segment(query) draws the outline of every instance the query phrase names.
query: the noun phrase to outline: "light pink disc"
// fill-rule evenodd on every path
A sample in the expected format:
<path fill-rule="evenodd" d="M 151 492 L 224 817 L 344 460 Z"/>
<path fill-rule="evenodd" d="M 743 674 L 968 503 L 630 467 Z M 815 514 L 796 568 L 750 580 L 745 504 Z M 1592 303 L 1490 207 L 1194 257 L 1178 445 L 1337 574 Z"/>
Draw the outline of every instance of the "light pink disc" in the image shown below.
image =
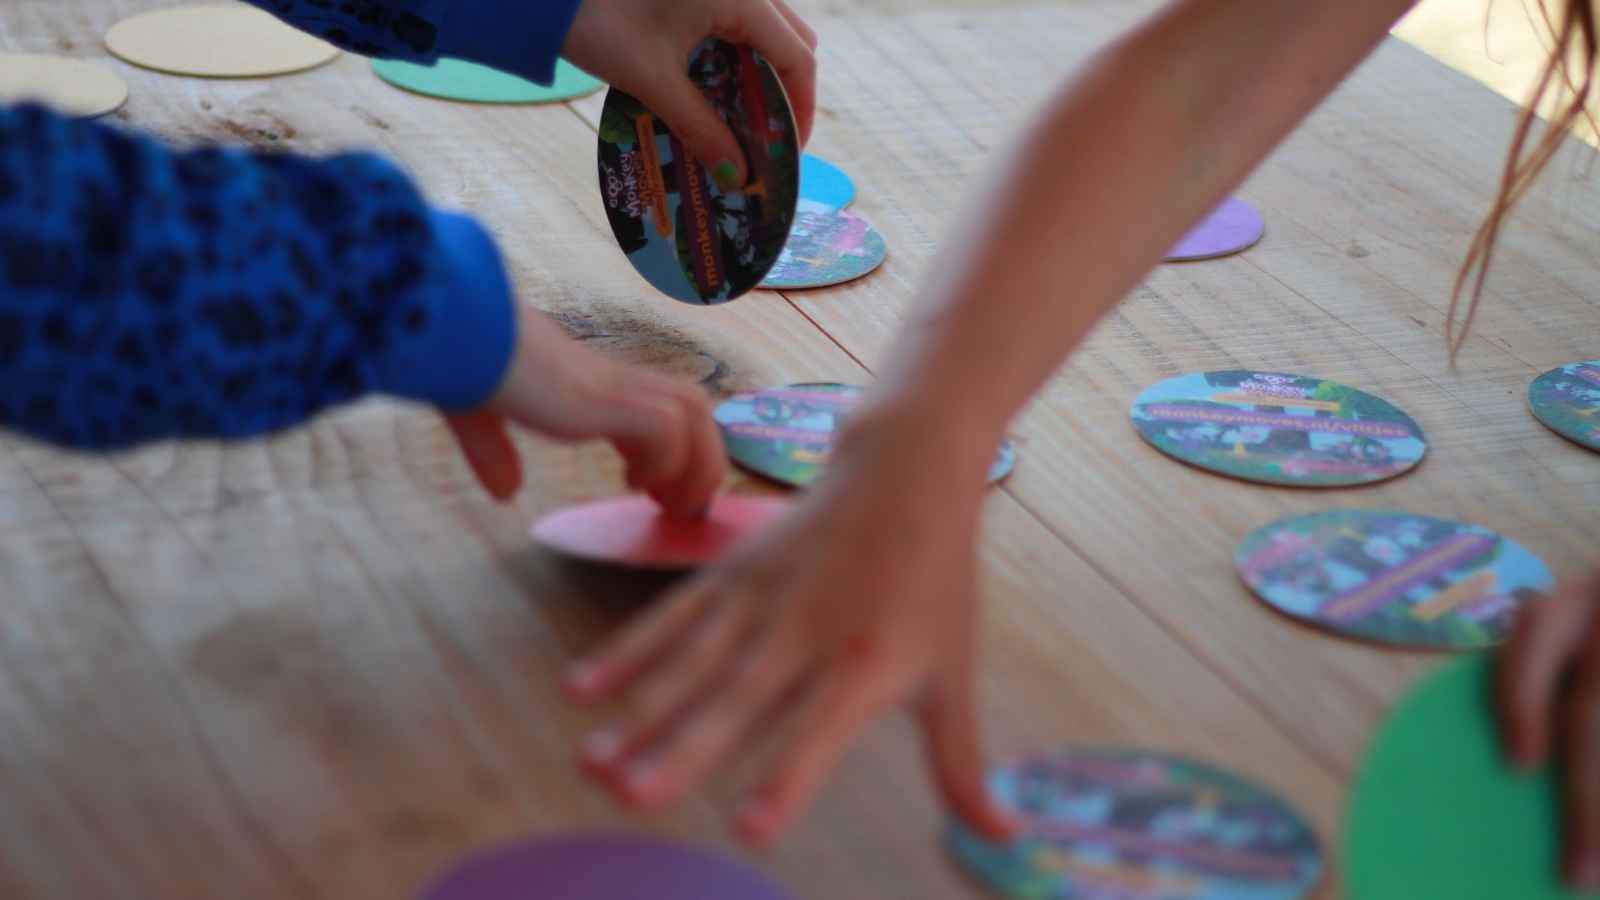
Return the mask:
<path fill-rule="evenodd" d="M 694 567 L 714 561 L 741 539 L 767 526 L 790 506 L 786 500 L 732 495 L 719 496 L 702 519 L 686 520 L 669 517 L 648 497 L 635 495 L 564 508 L 539 519 L 532 527 L 533 539 L 552 550 L 587 561 L 637 568 L 665 569 Z"/>
<path fill-rule="evenodd" d="M 1258 242 L 1264 234 L 1264 222 L 1260 214 L 1246 202 L 1236 197 L 1231 197 L 1214 210 L 1193 229 L 1166 256 L 1168 262 L 1210 259 L 1243 251 Z"/>

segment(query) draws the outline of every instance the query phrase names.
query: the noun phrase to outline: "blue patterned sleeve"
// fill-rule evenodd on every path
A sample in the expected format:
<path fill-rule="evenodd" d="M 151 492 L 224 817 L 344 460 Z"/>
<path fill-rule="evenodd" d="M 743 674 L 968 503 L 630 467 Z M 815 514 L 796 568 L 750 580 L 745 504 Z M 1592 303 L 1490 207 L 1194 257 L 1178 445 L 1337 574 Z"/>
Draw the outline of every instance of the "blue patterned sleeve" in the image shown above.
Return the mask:
<path fill-rule="evenodd" d="M 360 154 L 318 159 L 211 148 L 180 153 L 98 123 L 65 119 L 37 106 L 0 107 L 0 385 L 0 423 L 47 441 L 88 449 L 109 449 L 170 437 L 245 437 L 286 427 L 366 393 L 383 392 L 458 410 L 479 405 L 494 392 L 509 362 L 515 342 L 514 300 L 498 252 L 485 232 L 468 218 L 428 208 L 404 174 L 380 159 Z"/>
<path fill-rule="evenodd" d="M 578 0 L 246 0 L 297 27 L 317 35 L 351 53 L 430 64 L 443 55 L 479 63 L 547 84 L 553 79 L 555 63 L 580 4 Z"/>

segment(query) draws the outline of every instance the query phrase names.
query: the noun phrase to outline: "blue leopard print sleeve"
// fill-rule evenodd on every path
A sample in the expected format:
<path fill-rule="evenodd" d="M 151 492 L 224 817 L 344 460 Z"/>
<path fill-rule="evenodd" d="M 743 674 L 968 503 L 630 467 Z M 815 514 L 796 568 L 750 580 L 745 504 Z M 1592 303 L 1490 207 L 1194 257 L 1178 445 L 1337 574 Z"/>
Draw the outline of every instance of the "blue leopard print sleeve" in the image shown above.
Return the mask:
<path fill-rule="evenodd" d="M 361 55 L 430 63 L 444 55 L 479 63 L 547 84 L 553 79 L 556 61 L 578 8 L 580 0 L 246 0 L 297 27 L 317 35 L 342 48 Z"/>
<path fill-rule="evenodd" d="M 365 393 L 384 392 L 458 410 L 479 405 L 493 393 L 509 362 L 516 337 L 513 299 L 498 252 L 485 232 L 469 218 L 430 210 L 404 175 L 381 159 L 354 154 L 321 160 L 212 148 L 181 153 L 101 124 L 66 119 L 37 106 L 0 107 L 0 396 L 0 423 L 50 442 L 88 449 L 111 449 L 168 437 L 243 437 L 286 427 Z"/>

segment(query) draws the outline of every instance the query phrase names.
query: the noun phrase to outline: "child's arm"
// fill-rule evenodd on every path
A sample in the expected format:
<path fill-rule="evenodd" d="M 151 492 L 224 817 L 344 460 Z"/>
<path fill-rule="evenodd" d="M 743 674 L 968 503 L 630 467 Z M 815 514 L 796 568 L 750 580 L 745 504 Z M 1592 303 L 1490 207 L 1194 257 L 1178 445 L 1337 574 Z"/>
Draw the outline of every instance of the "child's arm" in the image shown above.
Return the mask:
<path fill-rule="evenodd" d="M 117 448 L 166 437 L 246 437 L 294 425 L 334 405 L 378 391 L 462 412 L 487 407 L 558 438 L 611 438 L 628 456 L 635 483 L 681 512 L 707 501 L 724 471 L 706 401 L 695 389 L 606 362 L 515 303 L 498 251 L 485 231 L 469 218 L 429 207 L 402 173 L 377 157 L 350 155 L 321 160 L 211 148 L 181 153 L 96 123 L 64 119 L 38 107 L 0 108 L 0 385 L 0 423 L 44 440 L 85 449 Z M 516 489 L 518 473 L 504 437 L 472 417 L 455 420 L 464 448 L 486 485 L 499 496 Z"/>
<path fill-rule="evenodd" d="M 551 82 L 560 55 L 609 83 L 632 93 L 663 118 L 696 157 L 708 163 L 720 182 L 733 187 L 743 183 L 746 165 L 737 141 L 687 77 L 689 51 L 708 36 L 748 43 L 772 62 L 790 96 L 804 143 L 811 131 L 815 90 L 814 32 L 781 0 L 246 0 L 301 28 L 356 54 L 430 63 L 446 56 L 483 64 L 545 84 Z"/>
<path fill-rule="evenodd" d="M 972 694 L 976 640 L 976 536 L 989 462 L 1008 422 L 1098 320 L 1378 43 L 1411 1 L 1180 0 L 1102 52 L 1058 95 L 1000 167 L 1000 176 L 931 275 L 927 310 L 900 346 L 800 510 L 757 544 L 696 579 L 572 673 L 571 688 L 581 699 L 608 697 L 637 686 L 630 719 L 588 745 L 586 760 L 627 801 L 648 807 L 668 803 L 690 789 L 755 730 L 796 735 L 739 816 L 747 838 L 769 842 L 800 813 L 858 728 L 895 703 L 914 701 L 927 736 L 931 765 L 947 802 L 981 833 L 1004 835 L 1008 825 L 987 797 Z M 798 728 L 766 718 L 779 709 L 800 711 Z"/>

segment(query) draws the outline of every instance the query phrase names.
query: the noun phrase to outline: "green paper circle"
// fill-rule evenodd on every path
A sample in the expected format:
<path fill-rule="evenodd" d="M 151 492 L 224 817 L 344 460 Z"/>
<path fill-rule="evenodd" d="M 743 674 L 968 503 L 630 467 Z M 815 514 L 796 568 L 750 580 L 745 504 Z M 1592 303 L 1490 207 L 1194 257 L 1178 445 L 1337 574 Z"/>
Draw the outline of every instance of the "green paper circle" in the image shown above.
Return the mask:
<path fill-rule="evenodd" d="M 1548 770 L 1533 777 L 1516 773 L 1503 760 L 1493 709 L 1492 659 L 1484 653 L 1446 666 L 1412 692 L 1391 714 L 1368 751 L 1356 783 L 1347 823 L 1348 885 L 1350 900 L 1421 900 L 1428 897 L 1455 900 L 1573 900 L 1582 896 L 1562 888 L 1559 879 L 1559 810 L 1554 777 Z"/>
<path fill-rule="evenodd" d="M 549 103 L 587 96 L 602 88 L 604 83 L 564 60 L 558 60 L 552 85 L 544 86 L 492 68 L 461 60 L 445 58 L 430 67 L 402 61 L 374 60 L 373 70 L 383 80 L 398 87 L 428 96 L 468 102 L 510 104 Z"/>

